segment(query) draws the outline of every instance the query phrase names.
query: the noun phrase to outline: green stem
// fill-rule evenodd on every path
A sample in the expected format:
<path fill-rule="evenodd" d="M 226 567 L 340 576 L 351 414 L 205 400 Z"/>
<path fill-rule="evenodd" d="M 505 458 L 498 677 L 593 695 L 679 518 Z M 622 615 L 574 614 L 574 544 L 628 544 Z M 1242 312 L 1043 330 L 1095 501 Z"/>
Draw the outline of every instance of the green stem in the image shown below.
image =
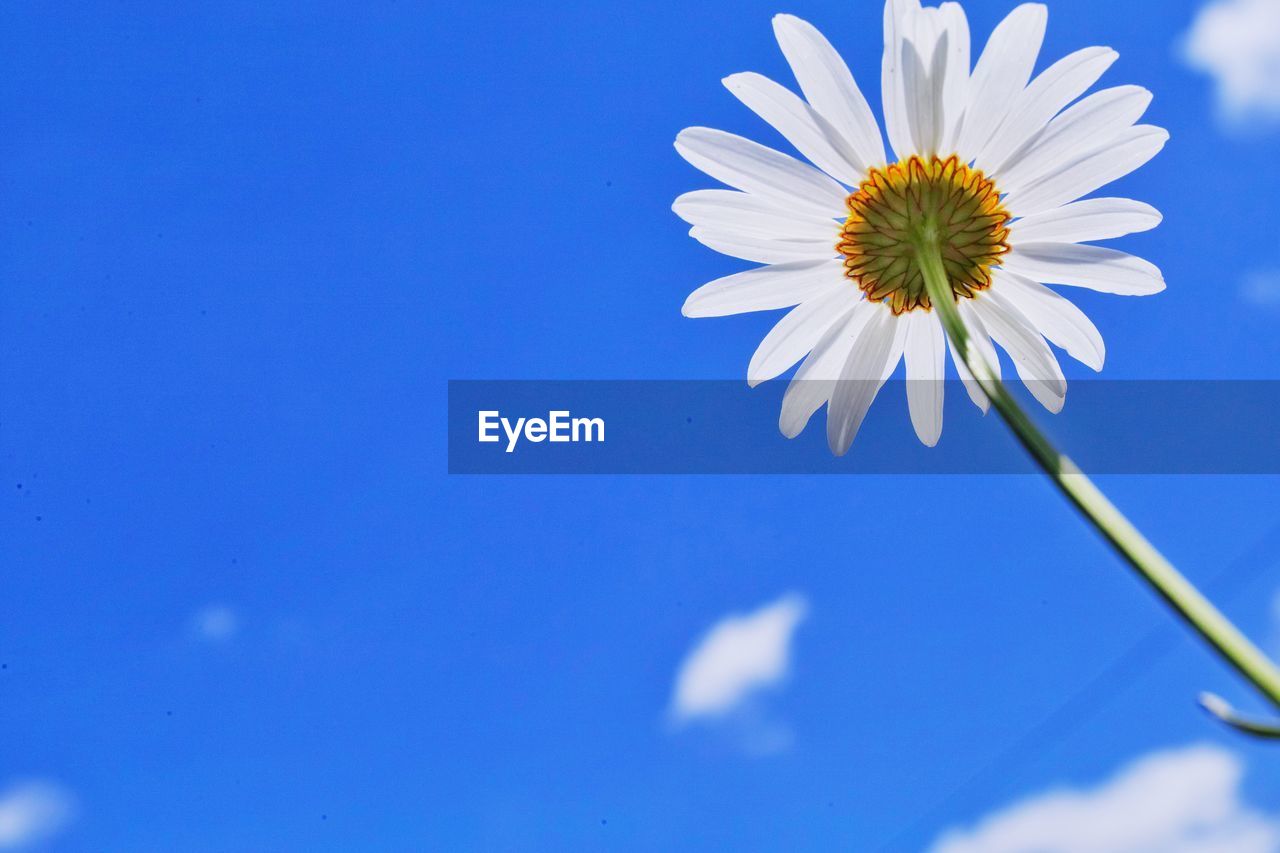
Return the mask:
<path fill-rule="evenodd" d="M 1273 704 L 1280 709 L 1280 670 L 1209 601 L 1188 581 L 1127 519 L 1068 457 L 1058 451 L 1016 402 L 973 343 L 958 310 L 943 264 L 936 238 L 926 233 L 916 243 L 916 256 L 931 301 L 953 346 L 988 398 L 1022 444 L 1056 486 L 1141 577 L 1191 626 L 1205 641 Z M 1206 701 L 1204 706 L 1240 730 L 1255 735 L 1278 736 L 1280 731 L 1219 714 L 1215 701 Z"/>

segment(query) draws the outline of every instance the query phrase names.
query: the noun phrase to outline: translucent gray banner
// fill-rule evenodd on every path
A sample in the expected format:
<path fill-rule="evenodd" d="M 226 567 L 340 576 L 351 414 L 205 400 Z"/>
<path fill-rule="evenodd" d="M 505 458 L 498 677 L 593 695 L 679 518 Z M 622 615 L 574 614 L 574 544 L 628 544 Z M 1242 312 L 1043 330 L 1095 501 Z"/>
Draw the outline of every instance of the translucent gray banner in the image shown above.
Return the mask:
<path fill-rule="evenodd" d="M 882 388 L 847 457 L 835 458 L 826 447 L 826 409 L 816 412 L 804 434 L 790 441 L 778 431 L 778 416 L 786 382 L 774 382 L 752 390 L 741 381 L 455 380 L 448 384 L 448 471 L 454 474 L 490 475 L 535 474 L 1024 474 L 1036 470 L 995 413 L 982 416 L 959 382 L 947 382 L 942 439 L 936 448 L 923 447 L 916 438 L 907 411 L 905 381 L 891 381 Z M 1047 413 L 1019 387 L 1016 391 L 1033 417 L 1086 472 L 1098 474 L 1280 474 L 1280 381 L 1158 381 L 1084 380 L 1071 383 L 1062 413 Z"/>

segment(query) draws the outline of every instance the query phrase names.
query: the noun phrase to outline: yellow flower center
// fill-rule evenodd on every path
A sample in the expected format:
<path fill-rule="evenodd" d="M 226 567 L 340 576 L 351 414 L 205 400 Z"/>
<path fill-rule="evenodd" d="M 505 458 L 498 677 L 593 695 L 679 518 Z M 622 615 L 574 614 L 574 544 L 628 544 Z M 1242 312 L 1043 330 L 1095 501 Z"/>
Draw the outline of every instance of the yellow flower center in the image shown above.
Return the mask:
<path fill-rule="evenodd" d="M 873 301 L 885 302 L 895 314 L 931 306 L 917 259 L 917 248 L 923 241 L 936 242 L 955 296 L 968 298 L 991 284 L 991 269 L 1008 250 L 1009 216 L 992 181 L 951 156 L 944 160 L 935 155 L 929 162 L 915 155 L 883 170 L 872 168 L 856 192 L 847 197 L 849 213 L 836 248 L 844 258 L 845 274 Z"/>

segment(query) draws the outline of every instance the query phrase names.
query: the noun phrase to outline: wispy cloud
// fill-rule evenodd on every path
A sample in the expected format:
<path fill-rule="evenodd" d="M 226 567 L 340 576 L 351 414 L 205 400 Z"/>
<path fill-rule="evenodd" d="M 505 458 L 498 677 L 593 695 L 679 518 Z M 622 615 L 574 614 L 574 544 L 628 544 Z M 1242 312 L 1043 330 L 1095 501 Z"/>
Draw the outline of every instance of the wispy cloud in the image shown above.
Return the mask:
<path fill-rule="evenodd" d="M 64 828 L 73 819 L 75 808 L 74 798 L 64 789 L 47 781 L 27 781 L 13 784 L 0 794 L 0 849 L 12 850 L 24 849 L 51 838 Z"/>
<path fill-rule="evenodd" d="M 1191 66 L 1209 73 L 1215 80 L 1219 114 L 1229 123 L 1237 126 L 1261 123 L 1280 124 L 1280 0 L 1215 0 L 1201 9 L 1183 43 L 1183 56 Z"/>
<path fill-rule="evenodd" d="M 1276 309 L 1280 308 L 1280 270 L 1260 270 L 1248 274 L 1241 283 L 1239 291 L 1240 300 L 1251 306 L 1256 307 Z"/>
<path fill-rule="evenodd" d="M 745 702 L 760 691 L 783 681 L 789 670 L 791 644 L 794 632 L 807 614 L 807 604 L 801 596 L 792 593 L 751 613 L 729 615 L 710 628 L 688 655 L 679 669 L 671 709 L 673 718 L 679 722 L 700 718 L 720 718 L 741 709 Z"/>
<path fill-rule="evenodd" d="M 211 604 L 200 609 L 193 614 L 190 621 L 190 631 L 197 640 L 214 643 L 224 643 L 233 639 L 239 631 L 239 616 L 233 608 L 220 604 Z"/>
<path fill-rule="evenodd" d="M 1280 816 L 1266 815 L 1245 805 L 1239 794 L 1244 765 L 1235 754 L 1211 745 L 1199 745 L 1153 753 L 1126 766 L 1112 779 L 1091 790 L 1062 789 L 1043 793 L 984 818 L 973 829 L 947 831 L 932 849 L 931 853 L 1140 853 L 1272 853 L 1280 848 Z"/>

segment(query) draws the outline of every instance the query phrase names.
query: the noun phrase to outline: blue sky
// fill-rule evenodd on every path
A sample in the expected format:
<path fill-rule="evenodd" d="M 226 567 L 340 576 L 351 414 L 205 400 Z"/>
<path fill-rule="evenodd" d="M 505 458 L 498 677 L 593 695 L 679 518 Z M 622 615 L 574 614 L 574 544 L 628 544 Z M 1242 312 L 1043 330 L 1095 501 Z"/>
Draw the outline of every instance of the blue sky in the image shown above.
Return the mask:
<path fill-rule="evenodd" d="M 690 290 L 737 267 L 688 239 L 670 200 L 710 182 L 677 158 L 670 142 L 685 125 L 713 125 L 779 144 L 718 82 L 741 69 L 790 80 L 769 28 L 773 13 L 791 11 L 825 30 L 868 91 L 878 91 L 880 5 L 862 0 L 635 5 L 366 3 L 286 9 L 267 4 L 6 6 L 0 13 L 0 473 L 0 698 L 0 816 L 46 816 L 10 845 L 66 850 L 926 849 L 942 834 L 1061 785 L 1097 792 L 1134 760 L 1197 746 L 1222 768 L 1227 819 L 1253 820 L 1280 792 L 1275 752 L 1221 732 L 1193 704 L 1201 688 L 1256 709 L 1249 692 L 1179 628 L 1043 482 L 1029 477 L 452 477 L 446 474 L 446 380 L 466 378 L 738 378 L 772 316 L 689 321 L 678 310 Z M 1108 340 L 1108 378 L 1280 378 L 1280 255 L 1274 235 L 1280 179 L 1271 106 L 1226 116 L 1210 76 L 1184 62 L 1179 47 L 1201 8 L 1199 2 L 1053 3 L 1042 62 L 1094 43 L 1121 51 L 1105 83 L 1141 83 L 1157 94 L 1147 118 L 1173 134 L 1164 153 L 1118 188 L 1163 210 L 1164 225 L 1122 243 L 1163 267 L 1169 290 L 1142 301 L 1078 294 Z M 1280 653 L 1280 539 L 1274 478 L 1106 478 L 1115 502 L 1255 637 Z M 713 624 L 791 596 L 803 599 L 782 681 L 729 722 L 671 724 L 672 694 L 681 663 Z M 979 41 L 1012 4 L 965 4 Z M 749 748 L 760 731 L 785 733 L 766 750 Z M 951 399 L 949 417 L 978 417 L 964 400 Z"/>

